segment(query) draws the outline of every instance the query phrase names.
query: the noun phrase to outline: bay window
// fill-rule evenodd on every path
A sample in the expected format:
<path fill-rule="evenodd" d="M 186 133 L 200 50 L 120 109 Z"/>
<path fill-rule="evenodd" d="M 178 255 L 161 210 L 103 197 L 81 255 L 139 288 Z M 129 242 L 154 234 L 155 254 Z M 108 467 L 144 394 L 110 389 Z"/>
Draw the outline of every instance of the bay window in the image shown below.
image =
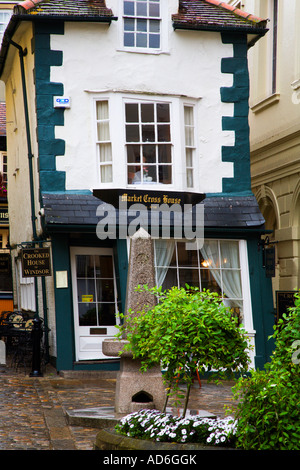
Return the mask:
<path fill-rule="evenodd" d="M 170 190 L 183 190 L 194 189 L 200 192 L 201 179 L 196 177 L 198 169 L 197 162 L 196 101 L 192 99 L 190 104 L 183 98 L 171 95 L 151 97 L 145 95 L 110 91 L 94 97 L 95 109 L 95 136 L 97 153 L 96 159 L 99 187 L 134 187 L 144 189 L 161 189 L 165 185 Z"/>

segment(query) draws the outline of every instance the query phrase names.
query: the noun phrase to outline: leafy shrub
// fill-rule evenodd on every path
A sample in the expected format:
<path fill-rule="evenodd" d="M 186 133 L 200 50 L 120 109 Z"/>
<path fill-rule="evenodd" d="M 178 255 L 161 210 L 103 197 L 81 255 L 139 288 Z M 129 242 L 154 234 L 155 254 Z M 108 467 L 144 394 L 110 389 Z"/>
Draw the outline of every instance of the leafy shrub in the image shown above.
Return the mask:
<path fill-rule="evenodd" d="M 236 423 L 232 417 L 214 419 L 202 418 L 195 416 L 187 418 L 177 417 L 154 410 L 142 410 L 125 416 L 115 427 L 117 433 L 131 437 L 143 439 L 148 439 L 163 442 L 190 443 L 196 443 L 226 447 L 234 447 L 236 427 Z"/>
<path fill-rule="evenodd" d="M 188 398 L 189 388 L 197 370 L 201 373 L 213 369 L 221 376 L 228 378 L 228 375 L 248 368 L 249 358 L 247 351 L 248 345 L 246 333 L 239 325 L 229 308 L 225 307 L 220 296 L 216 293 L 205 290 L 201 292 L 196 288 L 189 287 L 183 288 L 174 287 L 167 291 L 162 292 L 161 288 L 154 288 L 150 289 L 146 286 L 137 288 L 140 290 L 145 290 L 157 296 L 159 301 L 154 308 L 140 312 L 138 316 L 129 316 L 121 330 L 121 335 L 125 329 L 130 349 L 134 357 L 141 360 L 141 371 L 146 370 L 159 362 L 164 370 L 164 378 L 168 386 L 169 393 L 178 391 L 176 382 L 174 378 L 179 376 L 188 386 L 186 405 Z"/>
<path fill-rule="evenodd" d="M 238 422 L 237 429 L 237 446 L 247 450 L 300 450 L 300 383 L 299 364 L 294 346 L 300 344 L 300 296 L 298 292 L 295 296 L 295 307 L 288 310 L 290 315 L 285 315 L 274 328 L 275 349 L 269 362 L 262 371 L 253 371 L 250 378 L 240 378 L 233 390 L 236 399 L 240 399 L 235 416 Z"/>

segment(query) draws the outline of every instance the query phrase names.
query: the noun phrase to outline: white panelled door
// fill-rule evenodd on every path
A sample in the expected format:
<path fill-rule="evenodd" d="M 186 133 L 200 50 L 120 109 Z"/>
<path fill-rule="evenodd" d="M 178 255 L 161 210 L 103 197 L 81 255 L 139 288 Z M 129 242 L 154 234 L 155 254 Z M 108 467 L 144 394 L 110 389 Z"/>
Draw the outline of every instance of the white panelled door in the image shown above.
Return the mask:
<path fill-rule="evenodd" d="M 85 360 L 110 359 L 102 353 L 102 341 L 108 337 L 113 337 L 118 331 L 116 327 L 117 297 L 116 281 L 112 249 L 102 248 L 80 247 L 72 247 L 71 252 L 72 280 L 73 292 L 76 354 L 76 361 Z"/>

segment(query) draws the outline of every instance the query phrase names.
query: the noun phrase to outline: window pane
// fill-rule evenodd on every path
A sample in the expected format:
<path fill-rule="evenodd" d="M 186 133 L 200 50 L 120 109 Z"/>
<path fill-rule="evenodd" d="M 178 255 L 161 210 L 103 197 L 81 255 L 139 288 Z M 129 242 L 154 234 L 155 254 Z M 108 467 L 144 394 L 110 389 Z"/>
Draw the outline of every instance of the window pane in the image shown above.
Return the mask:
<path fill-rule="evenodd" d="M 166 166 L 160 165 L 159 168 L 159 182 L 162 183 L 167 184 L 171 184 L 172 182 L 172 170 L 171 166 Z"/>
<path fill-rule="evenodd" d="M 146 162 L 149 163 L 155 163 L 156 161 L 156 145 L 150 144 L 146 145 L 144 145 L 142 146 L 143 156 L 144 157 Z"/>
<path fill-rule="evenodd" d="M 128 166 L 128 184 L 131 184 L 136 183 L 141 181 L 141 167 L 139 166 Z"/>
<path fill-rule="evenodd" d="M 127 148 L 127 162 L 130 163 L 140 163 L 140 145 L 128 145 Z"/>
<path fill-rule="evenodd" d="M 194 186 L 193 175 L 193 170 L 191 169 L 187 169 L 187 186 L 188 188 L 192 188 Z"/>
<path fill-rule="evenodd" d="M 159 125 L 157 126 L 158 134 L 158 142 L 170 142 L 171 138 L 170 131 L 170 126 L 168 125 Z"/>
<path fill-rule="evenodd" d="M 112 182 L 112 166 L 110 165 L 102 165 L 101 168 L 101 182 L 103 182 L 107 183 Z"/>
<path fill-rule="evenodd" d="M 137 125 L 127 125 L 126 128 L 126 141 L 129 142 L 139 142 L 140 140 L 139 130 L 139 126 Z"/>
<path fill-rule="evenodd" d="M 124 33 L 124 46 L 130 47 L 134 47 L 134 34 L 132 33 Z"/>
<path fill-rule="evenodd" d="M 193 167 L 193 149 L 191 149 L 187 148 L 186 151 L 186 166 L 189 167 Z"/>
<path fill-rule="evenodd" d="M 138 105 L 137 103 L 131 104 L 132 103 L 127 103 L 125 107 L 126 113 L 126 122 L 135 122 L 135 123 L 139 122 L 139 116 Z"/>
<path fill-rule="evenodd" d="M 124 1 L 124 13 L 125 15 L 134 16 L 134 1 Z"/>
<path fill-rule="evenodd" d="M 149 31 L 152 33 L 159 33 L 160 31 L 160 21 L 156 20 L 149 20 Z"/>
<path fill-rule="evenodd" d="M 80 255 L 76 256 L 76 266 L 77 278 L 84 277 L 94 277 L 94 263 L 93 258 L 92 256 L 84 255 Z"/>
<path fill-rule="evenodd" d="M 107 326 L 111 325 L 115 325 L 115 305 L 111 303 L 103 303 L 98 305 L 98 324 L 101 325 Z"/>
<path fill-rule="evenodd" d="M 186 284 L 190 286 L 199 287 L 199 273 L 197 269 L 192 270 L 190 269 L 180 269 L 179 272 L 179 285 L 180 287 L 184 287 L 187 285 Z"/>
<path fill-rule="evenodd" d="M 98 101 L 96 107 L 97 105 L 97 120 L 105 120 L 109 118 L 108 103 L 108 101 Z"/>
<path fill-rule="evenodd" d="M 135 21 L 136 20 L 132 19 L 125 18 L 124 21 L 124 30 L 127 31 L 135 31 Z"/>
<path fill-rule="evenodd" d="M 146 17 L 147 15 L 147 3 L 145 2 L 137 2 L 136 7 L 136 15 L 138 16 L 142 16 Z"/>
<path fill-rule="evenodd" d="M 239 268 L 240 266 L 239 255 L 239 249 L 238 242 L 228 241 L 222 241 L 221 243 L 220 241 L 221 262 L 221 266 L 224 268 Z"/>
<path fill-rule="evenodd" d="M 100 147 L 100 162 L 111 162 L 112 160 L 111 144 L 100 144 L 99 149 Z"/>
<path fill-rule="evenodd" d="M 139 19 L 137 21 L 137 31 L 142 32 L 147 32 L 147 20 L 143 20 Z"/>
<path fill-rule="evenodd" d="M 160 122 L 170 122 L 170 115 L 169 104 L 159 103 L 157 105 L 157 121 Z"/>
<path fill-rule="evenodd" d="M 185 127 L 185 140 L 186 146 L 194 146 L 194 129 L 191 127 Z"/>
<path fill-rule="evenodd" d="M 92 296 L 92 300 L 95 300 L 95 288 L 94 279 L 78 279 L 77 281 L 77 285 L 78 301 L 80 302 L 84 302 L 84 300 L 83 296 L 87 295 Z"/>
<path fill-rule="evenodd" d="M 98 302 L 114 302 L 114 287 L 113 280 L 101 280 L 99 279 L 96 281 L 97 297 Z"/>
<path fill-rule="evenodd" d="M 149 47 L 152 48 L 160 48 L 160 36 L 156 34 L 157 35 L 150 34 L 149 37 Z"/>
<path fill-rule="evenodd" d="M 79 325 L 82 326 L 95 326 L 97 325 L 96 304 L 94 303 L 87 302 L 83 303 L 79 303 L 78 305 L 79 315 Z"/>
<path fill-rule="evenodd" d="M 159 145 L 158 148 L 158 162 L 161 163 L 171 163 L 172 161 L 171 150 L 171 146 L 169 145 Z"/>
<path fill-rule="evenodd" d="M 139 47 L 147 47 L 147 34 L 139 33 L 137 33 L 136 36 L 136 46 Z"/>
<path fill-rule="evenodd" d="M 155 126 L 153 125 L 143 125 L 142 128 L 142 141 L 145 142 L 154 142 L 155 140 Z"/>
<path fill-rule="evenodd" d="M 160 15 L 160 10 L 159 3 L 154 3 L 150 2 L 149 5 L 149 16 L 152 17 L 159 17 Z"/>
<path fill-rule="evenodd" d="M 108 121 L 104 121 L 97 124 L 98 138 L 99 141 L 108 141 L 110 140 L 109 123 Z"/>
<path fill-rule="evenodd" d="M 142 122 L 154 122 L 154 104 L 142 104 L 141 107 L 141 118 Z"/>
<path fill-rule="evenodd" d="M 185 106 L 184 109 L 184 119 L 185 125 L 188 125 L 193 126 L 194 122 L 193 111 L 193 107 L 189 106 Z"/>
<path fill-rule="evenodd" d="M 178 263 L 180 266 L 189 267 L 198 267 L 198 254 L 197 250 L 187 250 L 186 248 L 186 244 L 184 243 L 179 243 L 181 242 L 177 243 L 177 249 Z"/>
<path fill-rule="evenodd" d="M 112 256 L 108 255 L 96 255 L 95 258 L 95 269 L 96 277 L 99 278 L 113 278 L 113 267 Z"/>

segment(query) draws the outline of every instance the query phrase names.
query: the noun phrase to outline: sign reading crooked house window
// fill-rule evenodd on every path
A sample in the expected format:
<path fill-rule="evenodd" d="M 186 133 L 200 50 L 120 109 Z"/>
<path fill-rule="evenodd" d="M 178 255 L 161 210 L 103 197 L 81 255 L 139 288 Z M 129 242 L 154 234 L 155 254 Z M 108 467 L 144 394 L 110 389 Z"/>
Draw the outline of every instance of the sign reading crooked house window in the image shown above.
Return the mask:
<path fill-rule="evenodd" d="M 51 276 L 50 253 L 50 248 L 33 248 L 29 249 L 22 249 L 22 268 L 23 274 L 22 272 L 24 278 L 28 277 L 47 276 Z"/>

